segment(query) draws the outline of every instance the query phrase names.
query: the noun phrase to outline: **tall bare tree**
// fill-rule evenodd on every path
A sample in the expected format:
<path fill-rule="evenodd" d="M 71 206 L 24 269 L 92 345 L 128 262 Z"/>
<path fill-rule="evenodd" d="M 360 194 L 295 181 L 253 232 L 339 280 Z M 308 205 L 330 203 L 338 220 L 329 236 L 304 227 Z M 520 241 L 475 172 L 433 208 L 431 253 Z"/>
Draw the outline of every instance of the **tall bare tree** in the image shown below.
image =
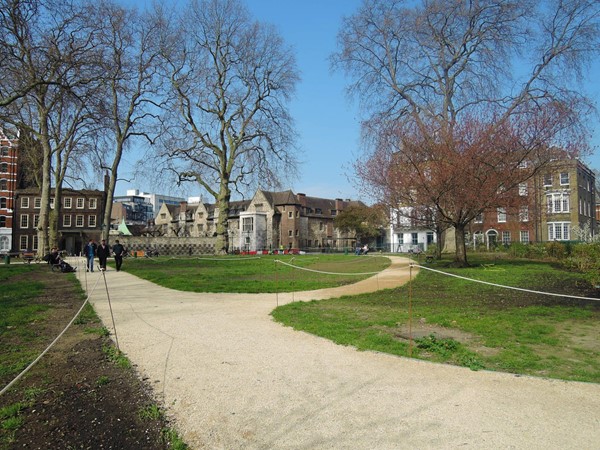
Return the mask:
<path fill-rule="evenodd" d="M 404 202 L 421 202 L 436 209 L 440 220 L 456 228 L 456 264 L 466 266 L 465 227 L 483 208 L 508 200 L 508 195 L 502 195 L 532 177 L 552 159 L 555 146 L 572 151 L 585 149 L 584 117 L 590 111 L 590 103 L 576 88 L 573 81 L 582 76 L 586 64 L 599 48 L 599 2 L 595 0 L 542 1 L 530 0 L 425 0 L 418 2 L 403 0 L 364 0 L 359 11 L 344 21 L 339 37 L 340 50 L 332 57 L 334 66 L 341 68 L 354 80 L 350 87 L 370 116 L 365 128 L 375 144 L 357 167 L 367 190 L 380 189 L 380 196 Z"/>
<path fill-rule="evenodd" d="M 94 28 L 87 26 L 81 2 L 45 0 L 4 0 L 6 32 L 12 34 L 4 37 L 12 45 L 10 54 L 11 76 L 1 82 L 7 84 L 2 88 L 4 92 L 19 92 L 19 96 L 0 110 L 0 118 L 27 132 L 28 136 L 37 142 L 41 151 L 41 205 L 38 226 L 38 250 L 40 254 L 46 253 L 51 245 L 56 245 L 56 229 L 51 234 L 54 241 L 50 243 L 49 226 L 56 227 L 56 222 L 50 222 L 50 193 L 54 171 L 55 182 L 59 182 L 56 191 L 56 209 L 60 208 L 60 190 L 64 179 L 63 168 L 69 167 L 68 161 L 82 128 L 86 127 L 88 89 L 92 86 L 97 86 L 97 53 L 94 41 Z"/>
<path fill-rule="evenodd" d="M 104 90 L 99 91 L 97 118 L 101 127 L 102 144 L 97 147 L 97 168 L 110 171 L 105 208 L 103 215 L 103 239 L 108 240 L 112 205 L 120 164 L 128 144 L 134 140 L 143 139 L 152 144 L 156 138 L 161 95 L 158 75 L 159 31 L 153 18 L 147 14 L 140 14 L 135 10 L 125 8 L 109 0 L 99 2 L 93 6 L 90 17 L 103 27 L 97 41 L 103 50 L 103 59 L 101 63 Z M 163 80 L 163 84 L 167 84 L 168 80 Z"/>
<path fill-rule="evenodd" d="M 219 212 L 216 229 L 217 237 L 216 252 L 224 252 L 228 247 L 227 220 L 232 190 L 244 191 L 249 186 L 259 183 L 264 186 L 274 185 L 281 177 L 295 173 L 296 164 L 293 152 L 294 132 L 287 104 L 299 78 L 294 55 L 273 27 L 252 20 L 247 10 L 239 0 L 192 0 L 178 20 L 164 20 L 166 34 L 164 55 L 168 65 L 173 94 L 171 109 L 178 115 L 171 118 L 170 134 L 166 140 L 170 161 L 180 180 L 194 180 L 215 199 Z"/>

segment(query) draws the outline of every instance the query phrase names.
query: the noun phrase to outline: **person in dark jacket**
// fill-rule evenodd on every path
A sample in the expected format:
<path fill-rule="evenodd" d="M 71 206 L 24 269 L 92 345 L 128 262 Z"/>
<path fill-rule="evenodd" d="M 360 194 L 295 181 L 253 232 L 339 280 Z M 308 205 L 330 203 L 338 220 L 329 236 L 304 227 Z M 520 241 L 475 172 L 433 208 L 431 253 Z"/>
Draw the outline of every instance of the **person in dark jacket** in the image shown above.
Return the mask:
<path fill-rule="evenodd" d="M 100 244 L 97 249 L 96 252 L 99 262 L 100 270 L 106 270 L 106 264 L 108 256 L 110 256 L 110 249 L 105 240 L 103 239 L 102 239 Z"/>
<path fill-rule="evenodd" d="M 123 246 L 119 243 L 119 240 L 116 240 L 114 245 L 112 249 L 114 255 L 116 267 L 116 271 L 120 271 L 123 259 L 123 257 L 125 250 Z"/>

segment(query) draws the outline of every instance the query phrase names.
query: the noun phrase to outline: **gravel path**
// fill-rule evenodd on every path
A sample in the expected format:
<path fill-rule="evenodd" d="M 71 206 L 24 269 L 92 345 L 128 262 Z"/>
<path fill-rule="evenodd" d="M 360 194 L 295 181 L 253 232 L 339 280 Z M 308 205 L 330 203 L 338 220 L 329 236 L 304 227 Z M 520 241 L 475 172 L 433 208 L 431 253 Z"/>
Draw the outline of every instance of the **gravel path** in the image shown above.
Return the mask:
<path fill-rule="evenodd" d="M 108 271 L 106 275 L 120 346 L 161 398 L 183 439 L 194 449 L 438 449 L 455 448 L 600 449 L 600 385 L 549 380 L 447 366 L 372 352 L 360 352 L 302 332 L 298 332 L 273 322 L 269 314 L 276 305 L 294 301 L 327 298 L 390 287 L 406 282 L 409 276 L 408 259 L 393 257 L 391 267 L 377 276 L 348 287 L 292 294 L 200 294 L 180 292 L 160 287 L 123 272 Z M 92 296 L 92 303 L 105 324 L 112 329 L 104 281 L 100 280 Z M 83 285 L 91 290 L 99 275 L 78 273 Z"/>

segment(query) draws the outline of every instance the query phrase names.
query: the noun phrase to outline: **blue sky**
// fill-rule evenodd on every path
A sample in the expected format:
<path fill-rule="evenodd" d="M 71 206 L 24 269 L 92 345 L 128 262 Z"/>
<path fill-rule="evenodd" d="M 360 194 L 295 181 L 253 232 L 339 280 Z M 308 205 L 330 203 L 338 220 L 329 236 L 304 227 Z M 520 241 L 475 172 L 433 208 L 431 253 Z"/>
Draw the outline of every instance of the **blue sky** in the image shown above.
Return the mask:
<path fill-rule="evenodd" d="M 298 135 L 299 157 L 303 162 L 299 170 L 300 176 L 298 180 L 290 182 L 288 188 L 312 196 L 328 198 L 359 198 L 350 178 L 352 174 L 351 164 L 360 152 L 360 118 L 358 108 L 345 94 L 346 81 L 340 72 L 331 73 L 328 57 L 336 48 L 336 38 L 343 17 L 353 14 L 361 4 L 361 0 L 246 0 L 246 5 L 257 20 L 275 25 L 287 43 L 296 50 L 297 63 L 301 73 L 301 81 L 298 85 L 295 97 L 290 106 Z M 124 195 L 126 190 L 136 188 L 144 191 L 172 195 L 182 195 L 178 191 L 165 192 L 165 187 L 157 188 L 151 185 L 147 177 L 130 183 L 118 182 L 116 195 Z M 595 99 L 600 99 L 600 64 L 596 64 L 589 77 L 594 83 L 589 85 L 590 92 Z M 593 156 L 584 160 L 593 169 L 600 169 L 600 150 L 596 149 Z M 120 172 L 125 177 L 134 160 L 134 154 L 129 154 Z M 600 119 L 596 118 L 596 123 L 593 144 L 600 146 Z M 189 185 L 183 194 L 191 196 L 200 195 L 200 189 Z M 148 2 L 144 0 L 128 0 L 142 6 Z"/>

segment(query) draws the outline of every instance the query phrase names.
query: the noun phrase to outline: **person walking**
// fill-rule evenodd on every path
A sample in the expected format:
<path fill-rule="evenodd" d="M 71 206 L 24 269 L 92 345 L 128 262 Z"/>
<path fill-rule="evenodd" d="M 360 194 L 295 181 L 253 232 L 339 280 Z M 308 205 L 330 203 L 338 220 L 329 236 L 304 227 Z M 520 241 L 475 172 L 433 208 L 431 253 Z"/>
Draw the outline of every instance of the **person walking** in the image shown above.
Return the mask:
<path fill-rule="evenodd" d="M 119 243 L 119 240 L 116 240 L 114 245 L 112 249 L 114 255 L 116 267 L 116 272 L 120 271 L 123 259 L 123 255 L 125 251 L 124 247 Z"/>
<path fill-rule="evenodd" d="M 90 272 L 88 271 L 94 272 L 94 259 L 96 255 L 97 246 L 93 239 L 90 239 L 88 243 L 85 247 L 84 250 L 84 254 L 87 258 L 86 271 Z"/>
<path fill-rule="evenodd" d="M 104 239 L 102 239 L 101 242 L 96 251 L 99 262 L 100 270 L 106 270 L 106 265 L 107 259 L 110 254 L 110 250 Z"/>

